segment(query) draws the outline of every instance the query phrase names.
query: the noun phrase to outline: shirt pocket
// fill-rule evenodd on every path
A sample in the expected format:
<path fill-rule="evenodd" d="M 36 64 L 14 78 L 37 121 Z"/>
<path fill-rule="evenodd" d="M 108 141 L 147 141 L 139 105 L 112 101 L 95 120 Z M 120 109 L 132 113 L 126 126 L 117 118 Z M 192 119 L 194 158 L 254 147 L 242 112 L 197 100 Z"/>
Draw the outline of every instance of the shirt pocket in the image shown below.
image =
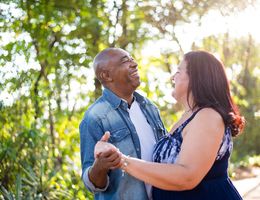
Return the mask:
<path fill-rule="evenodd" d="M 130 131 L 126 128 L 121 128 L 123 129 L 115 130 L 111 131 L 110 133 L 110 137 L 109 142 L 110 142 L 118 148 L 123 153 L 127 155 L 133 155 L 135 151 L 134 145 L 132 139 Z"/>
<path fill-rule="evenodd" d="M 110 140 L 111 143 L 116 143 L 121 141 L 129 135 L 130 135 L 130 131 L 126 128 L 123 128 L 119 130 L 115 130 L 111 131 Z"/>

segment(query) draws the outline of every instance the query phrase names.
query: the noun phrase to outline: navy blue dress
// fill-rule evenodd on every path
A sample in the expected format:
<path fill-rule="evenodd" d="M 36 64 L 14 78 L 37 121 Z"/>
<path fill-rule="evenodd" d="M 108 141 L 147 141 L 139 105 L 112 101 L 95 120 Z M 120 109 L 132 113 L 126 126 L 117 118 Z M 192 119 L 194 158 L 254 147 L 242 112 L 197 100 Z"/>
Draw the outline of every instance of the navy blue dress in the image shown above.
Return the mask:
<path fill-rule="evenodd" d="M 237 191 L 228 176 L 228 164 L 229 158 L 232 150 L 233 142 L 232 144 L 231 128 L 226 127 L 222 142 L 215 161 L 213 165 L 209 171 L 199 184 L 195 188 L 191 190 L 179 191 L 168 191 L 153 187 L 153 200 L 218 200 L 241 200 L 242 198 Z M 173 134 L 169 134 L 163 137 L 156 145 L 154 150 L 153 157 L 154 162 L 163 163 L 175 163 L 181 149 L 182 142 L 183 138 L 181 133 L 185 126 L 192 120 L 199 110 L 197 110 L 186 121 L 175 130 Z"/>

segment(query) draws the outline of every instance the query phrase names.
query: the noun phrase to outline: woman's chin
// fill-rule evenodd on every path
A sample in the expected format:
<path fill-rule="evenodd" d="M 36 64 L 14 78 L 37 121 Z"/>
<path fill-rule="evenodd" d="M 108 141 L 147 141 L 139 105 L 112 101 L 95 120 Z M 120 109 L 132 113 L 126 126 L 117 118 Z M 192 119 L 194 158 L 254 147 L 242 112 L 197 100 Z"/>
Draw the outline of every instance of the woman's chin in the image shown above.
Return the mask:
<path fill-rule="evenodd" d="M 176 98 L 176 94 L 174 89 L 171 94 L 173 98 Z"/>
<path fill-rule="evenodd" d="M 173 92 L 171 94 L 174 99 L 178 102 L 179 98 L 175 91 L 171 91 Z"/>

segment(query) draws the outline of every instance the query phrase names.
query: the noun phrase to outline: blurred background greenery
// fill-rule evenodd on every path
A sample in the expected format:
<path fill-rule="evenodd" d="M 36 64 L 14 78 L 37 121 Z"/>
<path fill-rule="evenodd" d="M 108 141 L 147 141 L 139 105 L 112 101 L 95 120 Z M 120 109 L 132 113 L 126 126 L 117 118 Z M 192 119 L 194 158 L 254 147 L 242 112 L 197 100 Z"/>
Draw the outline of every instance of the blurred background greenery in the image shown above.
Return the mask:
<path fill-rule="evenodd" d="M 259 6 L 259 1 L 253 0 L 159 0 L 53 0 L 0 0 L 0 144 L 0 199 L 93 199 L 92 195 L 86 190 L 80 178 L 81 172 L 79 148 L 79 135 L 78 126 L 87 108 L 101 93 L 101 85 L 94 77 L 92 66 L 93 57 L 101 50 L 108 47 L 120 47 L 130 52 L 138 62 L 142 81 L 139 90 L 159 106 L 164 123 L 168 130 L 181 114 L 181 108 L 170 96 L 171 90 L 170 77 L 185 52 L 196 49 L 208 50 L 220 58 L 225 65 L 229 77 L 234 98 L 247 121 L 247 125 L 242 135 L 234 139 L 234 150 L 231 160 L 230 176 L 237 178 L 236 167 L 260 166 L 260 148 L 259 127 L 260 109 L 260 43 L 251 30 L 247 30 L 247 24 L 251 24 L 257 29 L 257 18 L 244 19 L 244 25 L 239 14 L 246 11 L 254 17 L 253 13 Z M 238 23 L 239 30 L 248 31 L 240 36 L 231 23 Z M 228 19 L 233 16 L 234 21 L 229 24 Z"/>

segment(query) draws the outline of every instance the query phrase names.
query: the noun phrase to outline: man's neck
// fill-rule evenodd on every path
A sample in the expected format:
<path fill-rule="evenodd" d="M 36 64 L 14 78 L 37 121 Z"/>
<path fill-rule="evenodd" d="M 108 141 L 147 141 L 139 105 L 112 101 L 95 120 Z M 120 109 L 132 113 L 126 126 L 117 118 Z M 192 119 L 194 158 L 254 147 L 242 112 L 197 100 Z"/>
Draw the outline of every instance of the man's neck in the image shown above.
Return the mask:
<path fill-rule="evenodd" d="M 119 97 L 123 99 L 127 102 L 130 107 L 132 103 L 133 103 L 134 99 L 134 98 L 133 94 L 129 95 L 131 96 L 119 96 L 118 94 Z"/>
<path fill-rule="evenodd" d="M 131 106 L 135 100 L 135 98 L 133 97 L 131 102 L 130 102 L 122 98 L 125 102 L 126 101 L 127 105 L 128 103 L 128 107 L 130 110 Z"/>
<path fill-rule="evenodd" d="M 124 93 L 116 91 L 109 89 L 120 98 L 125 100 L 128 104 L 128 105 L 132 106 L 131 105 L 134 99 L 134 95 L 132 94 L 135 92 L 129 93 Z"/>

